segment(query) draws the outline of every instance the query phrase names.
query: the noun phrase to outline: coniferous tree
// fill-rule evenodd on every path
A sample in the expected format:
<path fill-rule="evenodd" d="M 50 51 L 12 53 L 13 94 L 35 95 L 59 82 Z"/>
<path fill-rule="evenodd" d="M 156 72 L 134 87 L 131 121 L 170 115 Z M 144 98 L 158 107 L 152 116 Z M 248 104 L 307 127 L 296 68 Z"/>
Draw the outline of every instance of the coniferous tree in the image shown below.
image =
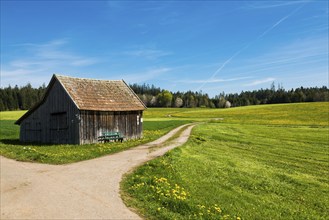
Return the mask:
<path fill-rule="evenodd" d="M 283 88 L 282 84 L 278 84 L 277 89 L 276 88 L 274 82 L 270 86 L 270 88 L 251 91 L 243 91 L 239 93 L 230 94 L 226 94 L 223 92 L 213 98 L 211 98 L 205 93 L 201 91 L 197 92 L 192 91 L 171 93 L 170 91 L 161 89 L 152 85 L 145 84 L 141 85 L 135 84 L 131 85 L 131 87 L 147 107 L 186 107 L 188 108 L 199 107 L 222 108 L 226 106 L 227 100 L 231 105 L 231 107 L 264 104 L 286 103 L 309 102 L 314 102 L 329 101 L 329 90 L 326 86 L 320 87 L 314 87 L 306 88 L 302 87 L 294 89 L 286 90 Z M 46 87 L 44 84 L 38 88 L 33 88 L 29 82 L 26 86 L 20 87 L 17 86 L 13 87 L 9 86 L 5 88 L 0 88 L 0 111 L 13 110 L 25 110 L 29 109 L 42 99 L 46 91 Z"/>

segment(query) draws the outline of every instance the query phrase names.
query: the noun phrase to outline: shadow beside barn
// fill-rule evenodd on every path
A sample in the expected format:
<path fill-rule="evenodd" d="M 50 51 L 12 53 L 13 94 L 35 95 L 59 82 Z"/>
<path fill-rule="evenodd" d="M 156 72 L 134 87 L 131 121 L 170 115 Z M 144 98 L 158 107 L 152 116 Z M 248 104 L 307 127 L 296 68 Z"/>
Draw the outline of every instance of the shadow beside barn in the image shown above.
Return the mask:
<path fill-rule="evenodd" d="M 22 142 L 18 139 L 0 139 L 0 143 L 7 145 L 22 146 L 50 146 L 54 144 L 42 144 L 34 142 Z"/>

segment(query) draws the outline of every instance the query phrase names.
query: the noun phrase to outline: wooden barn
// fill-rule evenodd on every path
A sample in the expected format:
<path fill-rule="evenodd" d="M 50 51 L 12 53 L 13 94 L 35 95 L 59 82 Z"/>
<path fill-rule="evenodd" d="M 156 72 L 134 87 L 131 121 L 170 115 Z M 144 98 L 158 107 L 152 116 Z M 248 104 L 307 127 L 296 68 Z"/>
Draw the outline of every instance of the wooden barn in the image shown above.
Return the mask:
<path fill-rule="evenodd" d="M 14 123 L 20 125 L 20 141 L 25 142 L 52 143 L 57 144 L 78 144 L 97 143 L 100 135 L 104 132 L 109 132 L 118 131 L 128 139 L 141 138 L 143 129 L 143 112 L 146 108 L 144 104 L 126 83 L 122 80 L 110 80 L 112 81 L 75 78 L 58 75 L 53 75 L 42 100 Z"/>

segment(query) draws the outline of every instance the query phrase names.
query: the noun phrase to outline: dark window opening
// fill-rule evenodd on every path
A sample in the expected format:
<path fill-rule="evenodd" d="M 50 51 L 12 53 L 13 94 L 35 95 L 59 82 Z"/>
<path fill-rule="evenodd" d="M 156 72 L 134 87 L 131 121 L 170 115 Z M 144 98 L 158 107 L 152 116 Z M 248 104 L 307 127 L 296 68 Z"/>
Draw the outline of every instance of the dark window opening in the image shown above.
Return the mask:
<path fill-rule="evenodd" d="M 60 130 L 67 129 L 68 127 L 67 117 L 67 113 L 65 112 L 60 112 L 58 113 L 52 113 L 50 117 L 50 129 L 55 130 Z"/>

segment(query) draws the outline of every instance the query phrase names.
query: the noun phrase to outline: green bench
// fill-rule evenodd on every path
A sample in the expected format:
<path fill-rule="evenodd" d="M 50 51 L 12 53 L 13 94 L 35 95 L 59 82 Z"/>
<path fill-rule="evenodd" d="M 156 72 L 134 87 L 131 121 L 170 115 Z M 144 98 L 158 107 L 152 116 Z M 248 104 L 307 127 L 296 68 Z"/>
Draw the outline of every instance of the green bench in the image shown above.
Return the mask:
<path fill-rule="evenodd" d="M 104 143 L 112 141 L 118 141 L 122 142 L 125 137 L 124 135 L 123 135 L 119 132 L 103 132 L 101 136 L 98 137 L 98 141 L 100 142 L 104 142 Z"/>

